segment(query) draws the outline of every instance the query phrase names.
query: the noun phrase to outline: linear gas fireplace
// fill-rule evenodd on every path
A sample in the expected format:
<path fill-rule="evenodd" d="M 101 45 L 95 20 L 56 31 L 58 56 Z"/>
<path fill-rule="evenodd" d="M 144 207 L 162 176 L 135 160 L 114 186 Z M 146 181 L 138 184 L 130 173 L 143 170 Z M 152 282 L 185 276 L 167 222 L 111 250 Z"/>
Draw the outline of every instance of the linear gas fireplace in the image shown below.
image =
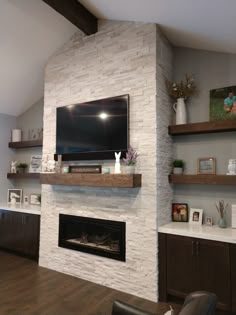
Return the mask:
<path fill-rule="evenodd" d="M 122 261 L 125 261 L 125 222 L 114 221 L 106 220 L 84 217 L 61 214 L 59 214 L 59 240 L 58 245 L 61 247 L 84 252 L 109 258 Z"/>

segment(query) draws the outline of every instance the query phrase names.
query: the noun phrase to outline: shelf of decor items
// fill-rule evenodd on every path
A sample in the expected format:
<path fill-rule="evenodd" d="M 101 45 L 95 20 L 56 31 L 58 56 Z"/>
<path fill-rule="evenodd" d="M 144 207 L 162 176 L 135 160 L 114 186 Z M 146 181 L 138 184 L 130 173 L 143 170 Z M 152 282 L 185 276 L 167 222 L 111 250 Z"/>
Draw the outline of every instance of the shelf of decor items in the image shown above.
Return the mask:
<path fill-rule="evenodd" d="M 7 178 L 10 179 L 39 179 L 40 177 L 40 173 L 7 173 Z"/>
<path fill-rule="evenodd" d="M 141 187 L 141 182 L 142 174 L 79 174 L 71 173 L 67 174 L 51 173 L 40 173 L 40 180 L 41 184 L 55 185 L 76 186 L 81 186 L 102 187 L 125 188 L 136 188 Z"/>
<path fill-rule="evenodd" d="M 42 139 L 40 140 L 32 140 L 16 142 L 9 142 L 8 145 L 9 148 L 21 148 L 38 147 L 42 147 Z"/>
<path fill-rule="evenodd" d="M 197 134 L 210 133 L 227 132 L 236 131 L 236 120 L 231 120 L 222 120 L 206 122 L 193 123 L 178 125 L 172 125 L 168 127 L 168 131 L 170 135 L 174 136 L 181 135 L 186 135 Z"/>
<path fill-rule="evenodd" d="M 202 174 L 198 175 L 180 175 L 170 174 L 169 177 L 169 183 L 174 184 L 197 184 L 216 185 L 236 185 L 236 175 L 213 175 L 205 174 L 207 175 Z"/>

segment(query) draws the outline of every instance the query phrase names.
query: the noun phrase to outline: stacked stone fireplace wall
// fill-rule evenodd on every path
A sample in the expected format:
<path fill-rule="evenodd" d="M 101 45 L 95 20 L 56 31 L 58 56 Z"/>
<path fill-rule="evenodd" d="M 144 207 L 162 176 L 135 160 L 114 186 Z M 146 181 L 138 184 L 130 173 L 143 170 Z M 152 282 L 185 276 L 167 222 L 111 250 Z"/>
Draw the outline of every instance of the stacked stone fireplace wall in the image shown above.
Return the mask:
<path fill-rule="evenodd" d="M 43 156 L 48 155 L 52 158 L 55 152 L 56 130 L 56 107 L 126 94 L 130 94 L 130 107 L 129 111 L 130 119 L 130 142 L 138 151 L 140 155 L 137 167 L 137 172 L 142 174 L 142 189 L 101 188 L 85 187 L 53 186 L 42 185 L 42 204 L 40 250 L 40 265 L 49 268 L 152 300 L 156 301 L 158 296 L 158 283 L 157 238 L 158 212 L 163 210 L 158 208 L 157 190 L 160 176 L 158 169 L 157 155 L 158 141 L 164 141 L 169 149 L 168 135 L 161 140 L 157 135 L 162 125 L 157 123 L 157 102 L 165 91 L 161 89 L 157 92 L 158 79 L 163 81 L 164 73 L 157 77 L 157 37 L 162 48 L 161 61 L 158 66 L 163 67 L 166 62 L 169 68 L 170 48 L 167 42 L 158 37 L 157 26 L 153 24 L 147 24 L 128 22 L 100 21 L 98 34 L 86 37 L 79 32 L 55 55 L 50 59 L 46 69 L 45 84 L 44 131 Z M 118 261 L 58 247 L 58 235 L 59 213 L 126 222 L 126 262 Z M 166 120 L 169 114 L 169 108 L 163 111 Z M 105 162 L 105 165 L 112 165 L 115 161 Z M 169 190 L 164 199 L 171 198 Z M 168 52 L 167 56 L 163 55 L 164 51 Z M 164 222 L 165 218 L 160 216 Z"/>

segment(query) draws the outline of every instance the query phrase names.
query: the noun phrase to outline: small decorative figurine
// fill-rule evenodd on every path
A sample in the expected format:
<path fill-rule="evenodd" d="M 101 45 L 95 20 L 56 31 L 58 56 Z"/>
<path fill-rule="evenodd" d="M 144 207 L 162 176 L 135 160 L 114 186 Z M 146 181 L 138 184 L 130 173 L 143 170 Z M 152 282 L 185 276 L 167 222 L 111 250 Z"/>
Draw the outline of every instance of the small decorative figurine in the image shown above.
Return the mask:
<path fill-rule="evenodd" d="M 114 172 L 115 174 L 119 174 L 121 173 L 120 166 L 120 160 L 121 152 L 117 153 L 115 151 L 115 157 L 116 159 Z"/>
<path fill-rule="evenodd" d="M 56 164 L 54 160 L 49 160 L 47 164 L 48 171 L 51 172 L 55 172 Z"/>
<path fill-rule="evenodd" d="M 16 173 L 16 171 L 17 161 L 12 161 L 11 164 L 11 173 Z"/>

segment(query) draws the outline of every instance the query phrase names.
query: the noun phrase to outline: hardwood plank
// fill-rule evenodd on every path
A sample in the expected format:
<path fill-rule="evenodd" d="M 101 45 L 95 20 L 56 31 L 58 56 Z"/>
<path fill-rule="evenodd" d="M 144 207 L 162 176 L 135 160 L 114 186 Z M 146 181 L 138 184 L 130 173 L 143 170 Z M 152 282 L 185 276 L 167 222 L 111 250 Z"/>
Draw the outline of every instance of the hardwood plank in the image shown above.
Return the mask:
<path fill-rule="evenodd" d="M 7 178 L 10 179 L 39 179 L 40 177 L 40 173 L 7 173 Z"/>
<path fill-rule="evenodd" d="M 56 185 L 82 186 L 105 187 L 131 188 L 141 187 L 141 174 L 129 174 L 131 175 L 125 174 L 83 174 L 73 173 L 67 174 L 51 173 L 40 173 L 40 180 L 41 184 Z"/>
<path fill-rule="evenodd" d="M 225 132 L 236 131 L 236 120 L 231 119 L 233 120 L 214 121 L 206 122 L 194 123 L 179 125 L 172 125 L 168 127 L 169 134 L 174 136 L 177 135 L 188 135 L 195 134 L 210 133 Z"/>
<path fill-rule="evenodd" d="M 93 34 L 97 32 L 97 18 L 90 12 L 77 0 L 43 0 L 43 1 L 63 16 L 87 35 L 89 35 Z"/>
<path fill-rule="evenodd" d="M 104 315 L 111 315 L 112 302 L 117 299 L 140 308 L 156 314 L 161 315 L 169 309 L 167 304 L 163 303 L 156 303 L 128 294 L 87 281 L 44 268 L 40 267 L 33 261 L 3 252 L 0 252 L 0 314 L 9 315 Z M 176 304 L 171 303 L 177 314 L 182 306 Z"/>
<path fill-rule="evenodd" d="M 11 148 L 21 148 L 38 147 L 42 147 L 42 140 L 30 140 L 28 141 L 11 142 L 8 143 L 8 147 Z"/>
<path fill-rule="evenodd" d="M 169 177 L 169 183 L 176 184 L 198 184 L 217 185 L 236 185 L 236 175 L 208 175 L 210 174 L 205 175 L 201 174 L 197 175 L 180 175 L 170 174 Z"/>

